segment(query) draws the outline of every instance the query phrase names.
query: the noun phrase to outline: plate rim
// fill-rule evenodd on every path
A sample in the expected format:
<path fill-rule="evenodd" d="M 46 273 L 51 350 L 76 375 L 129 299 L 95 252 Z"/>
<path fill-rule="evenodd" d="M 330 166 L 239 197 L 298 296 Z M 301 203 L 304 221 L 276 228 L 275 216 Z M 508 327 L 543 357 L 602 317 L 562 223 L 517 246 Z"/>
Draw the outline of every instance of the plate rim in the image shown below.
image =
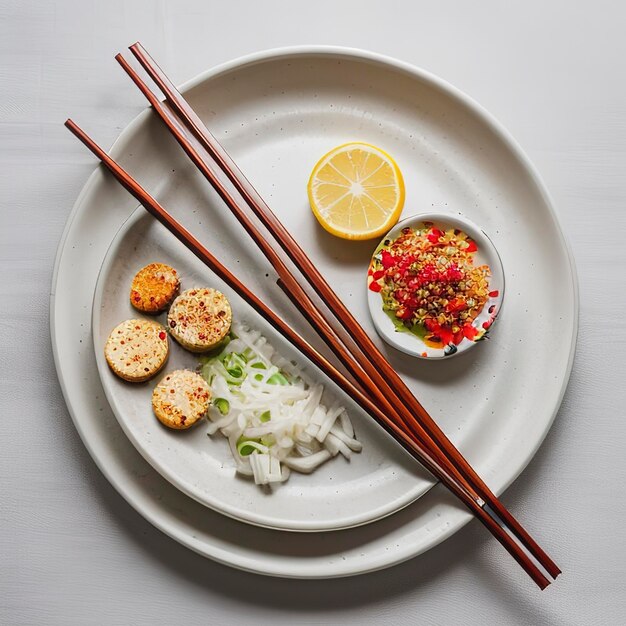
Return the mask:
<path fill-rule="evenodd" d="M 434 74 L 408 62 L 402 61 L 388 55 L 357 48 L 332 45 L 299 45 L 276 47 L 243 55 L 205 70 L 180 86 L 183 93 L 206 81 L 228 72 L 256 63 L 275 59 L 303 56 L 322 56 L 358 59 L 387 66 L 433 86 L 447 94 L 480 119 L 508 149 L 526 171 L 541 197 L 553 222 L 568 260 L 573 303 L 570 349 L 562 383 L 552 415 L 524 462 L 495 492 L 499 495 L 518 478 L 540 447 L 552 425 L 560 407 L 570 378 L 576 350 L 579 325 L 580 300 L 578 275 L 571 247 L 563 232 L 550 195 L 536 167 L 507 129 L 486 109 L 463 91 Z M 90 442 L 73 405 L 69 387 L 61 366 L 56 328 L 55 302 L 59 271 L 69 234 L 85 200 L 101 175 L 101 166 L 97 166 L 83 186 L 69 214 L 57 248 L 51 282 L 49 320 L 53 358 L 60 386 L 69 414 L 82 441 L 97 466 L 113 487 L 139 514 L 164 533 L 183 545 L 204 556 L 238 569 L 261 574 L 293 578 L 331 578 L 367 573 L 395 565 L 414 557 L 435 546 L 458 531 L 474 517 L 461 509 L 455 520 L 437 535 L 432 535 L 428 546 L 419 546 L 417 550 L 406 550 L 399 555 L 365 567 L 354 569 L 330 567 L 323 573 L 308 574 L 303 568 L 279 569 L 254 561 L 254 566 L 249 558 L 238 559 L 233 552 L 227 560 L 217 548 L 210 554 L 192 534 L 187 535 L 176 526 L 166 524 L 144 504 L 136 500 L 128 485 L 116 480 Z M 114 157 L 120 153 L 134 131 L 151 112 L 145 108 L 126 125 L 108 151 Z"/>

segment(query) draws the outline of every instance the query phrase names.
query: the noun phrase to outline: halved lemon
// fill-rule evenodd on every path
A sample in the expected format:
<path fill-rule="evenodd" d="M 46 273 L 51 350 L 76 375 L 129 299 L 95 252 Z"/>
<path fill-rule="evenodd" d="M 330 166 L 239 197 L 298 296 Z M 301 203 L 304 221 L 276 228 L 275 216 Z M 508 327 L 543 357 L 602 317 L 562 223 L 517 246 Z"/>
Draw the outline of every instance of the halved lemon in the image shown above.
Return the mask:
<path fill-rule="evenodd" d="M 358 240 L 378 238 L 389 230 L 398 220 L 401 214 L 405 197 L 404 183 L 399 167 L 388 153 L 368 143 L 355 142 L 340 145 L 323 156 L 314 167 L 308 183 L 308 194 L 312 211 L 323 228 L 332 234 L 345 239 Z"/>

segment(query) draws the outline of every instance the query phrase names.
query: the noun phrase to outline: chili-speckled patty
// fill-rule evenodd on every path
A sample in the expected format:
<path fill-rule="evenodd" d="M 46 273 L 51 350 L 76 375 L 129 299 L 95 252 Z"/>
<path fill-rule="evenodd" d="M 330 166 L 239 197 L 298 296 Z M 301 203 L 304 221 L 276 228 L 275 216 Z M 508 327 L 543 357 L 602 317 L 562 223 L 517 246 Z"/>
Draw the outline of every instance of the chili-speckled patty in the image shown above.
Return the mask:
<path fill-rule="evenodd" d="M 105 345 L 105 357 L 109 366 L 115 374 L 129 382 L 142 382 L 156 375 L 166 362 L 169 352 L 169 344 L 166 329 L 155 321 L 142 319 L 131 319 L 123 322 L 112 330 Z"/>
<path fill-rule="evenodd" d="M 208 409 L 211 396 L 209 385 L 201 376 L 191 370 L 176 370 L 166 375 L 154 389 L 152 397 L 152 405 L 154 413 L 161 423 L 170 428 L 177 429 L 185 429 L 190 427 L 205 415 Z"/>
<path fill-rule="evenodd" d="M 180 281 L 175 269 L 163 263 L 151 263 L 138 271 L 132 282 L 130 294 L 131 305 L 142 312 L 152 314 L 162 311 L 170 304 L 178 292 L 180 285 Z"/>
<path fill-rule="evenodd" d="M 184 291 L 175 299 L 168 313 L 168 324 L 171 335 L 184 347 L 193 352 L 204 352 L 213 348 L 226 337 L 230 329 L 232 320 L 232 313 L 230 305 L 226 297 L 220 292 L 211 288 L 197 288 Z"/>

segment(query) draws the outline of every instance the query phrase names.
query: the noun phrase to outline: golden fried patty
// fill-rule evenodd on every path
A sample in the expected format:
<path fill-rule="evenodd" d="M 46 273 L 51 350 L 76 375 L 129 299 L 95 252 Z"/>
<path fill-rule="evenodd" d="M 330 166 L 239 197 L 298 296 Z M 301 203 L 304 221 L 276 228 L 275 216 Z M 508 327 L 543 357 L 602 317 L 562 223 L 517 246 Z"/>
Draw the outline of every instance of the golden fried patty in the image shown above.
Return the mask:
<path fill-rule="evenodd" d="M 164 310 L 172 301 L 178 292 L 180 285 L 180 281 L 175 269 L 165 264 L 159 263 L 152 263 L 139 270 L 132 282 L 130 294 L 130 301 L 133 307 L 145 313 L 153 314 Z"/>
<path fill-rule="evenodd" d="M 154 389 L 152 397 L 152 405 L 154 413 L 161 423 L 170 428 L 177 429 L 185 429 L 191 426 L 206 414 L 208 409 L 211 395 L 209 385 L 201 376 L 191 370 L 177 370 L 166 375 Z"/>
<path fill-rule="evenodd" d="M 105 345 L 105 356 L 108 364 L 114 373 L 125 380 L 132 382 L 142 382 L 154 376 L 163 366 L 167 359 L 169 351 L 169 344 L 166 329 L 161 325 L 151 320 L 139 319 L 131 319 L 123 322 L 112 330 Z"/>
<path fill-rule="evenodd" d="M 216 346 L 229 332 L 232 320 L 232 312 L 229 302 L 221 292 L 210 288 L 198 288 L 184 291 L 174 301 L 168 313 L 168 325 L 171 334 L 182 346 L 193 352 L 205 352 Z"/>

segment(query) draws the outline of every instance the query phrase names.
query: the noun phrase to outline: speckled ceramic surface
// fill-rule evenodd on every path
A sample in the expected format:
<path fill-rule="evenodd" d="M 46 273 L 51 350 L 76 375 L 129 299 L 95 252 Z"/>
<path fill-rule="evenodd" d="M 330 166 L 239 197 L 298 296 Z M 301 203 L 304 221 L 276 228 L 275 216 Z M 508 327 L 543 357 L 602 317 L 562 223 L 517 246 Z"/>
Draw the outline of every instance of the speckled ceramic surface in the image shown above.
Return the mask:
<path fill-rule="evenodd" d="M 474 265 L 488 265 L 490 269 L 489 284 L 489 298 L 471 325 L 479 331 L 487 331 L 477 340 L 471 340 L 465 337 L 456 345 L 451 343 L 443 347 L 435 347 L 426 344 L 420 336 L 404 330 L 399 330 L 383 307 L 381 294 L 368 289 L 367 295 L 370 314 L 377 331 L 387 343 L 401 351 L 418 358 L 443 359 L 455 357 L 491 338 L 492 326 L 500 313 L 505 293 L 505 274 L 499 254 L 489 236 L 476 224 L 459 214 L 455 215 L 447 213 L 421 213 L 401 220 L 382 238 L 379 248 L 385 241 L 397 239 L 403 228 L 423 229 L 425 223 L 443 231 L 453 228 L 462 229 L 477 245 L 478 249 L 474 255 Z"/>
<path fill-rule="evenodd" d="M 376 241 L 352 245 L 325 234 L 312 216 L 306 199 L 306 180 L 317 158 L 335 144 L 357 139 L 379 145 L 395 156 L 407 182 L 406 214 L 424 210 L 463 212 L 492 236 L 507 272 L 507 302 L 497 327 L 498 339 L 455 359 L 429 363 L 388 350 L 392 364 L 496 493 L 501 493 L 521 472 L 540 445 L 558 409 L 570 373 L 577 329 L 578 298 L 573 264 L 546 191 L 531 163 L 505 130 L 467 96 L 423 70 L 371 53 L 333 48 L 304 48 L 260 53 L 207 72 L 184 87 L 191 102 L 369 332 L 376 336 L 368 311 L 364 275 Z M 114 417 L 100 384 L 90 335 L 91 305 L 98 273 L 114 235 L 136 207 L 136 202 L 98 167 L 79 196 L 60 245 L 52 287 L 51 322 L 55 361 L 68 406 L 83 441 L 108 479 L 139 512 L 167 534 L 201 554 L 238 568 L 273 575 L 310 578 L 354 575 L 390 566 L 431 548 L 467 523 L 472 516 L 438 485 L 403 510 L 377 522 L 345 531 L 301 535 L 245 525 L 203 506 L 164 480 L 136 451 Z M 270 269 L 227 213 L 210 210 L 216 200 L 207 185 L 148 110 L 127 127 L 111 151 L 174 214 L 223 257 L 224 262 L 309 338 L 313 336 L 276 286 Z"/>

